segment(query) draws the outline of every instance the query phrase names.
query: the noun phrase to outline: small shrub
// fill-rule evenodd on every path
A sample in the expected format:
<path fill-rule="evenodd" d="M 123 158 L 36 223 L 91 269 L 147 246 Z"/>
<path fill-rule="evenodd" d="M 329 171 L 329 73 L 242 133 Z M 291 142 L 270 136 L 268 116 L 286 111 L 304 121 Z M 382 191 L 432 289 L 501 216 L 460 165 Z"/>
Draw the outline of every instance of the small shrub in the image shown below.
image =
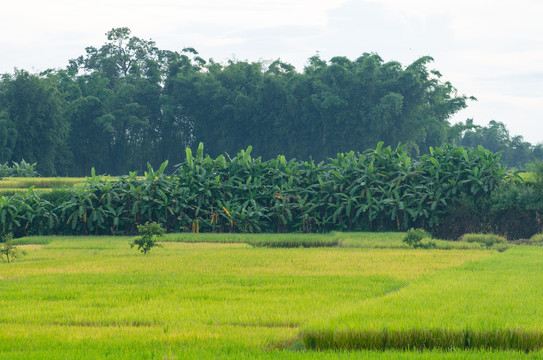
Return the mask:
<path fill-rule="evenodd" d="M 155 237 L 160 237 L 164 236 L 164 230 L 161 225 L 155 222 L 146 222 L 145 225 L 139 225 L 137 226 L 140 237 L 135 239 L 130 245 L 132 249 L 132 247 L 137 246 L 139 251 L 140 251 L 145 255 L 154 247 L 163 247 L 155 241 Z"/>
<path fill-rule="evenodd" d="M 508 244 L 500 243 L 493 245 L 492 248 L 493 249 L 499 252 L 503 252 L 509 249 L 511 247 Z"/>
<path fill-rule="evenodd" d="M 22 251 L 22 252 L 19 251 L 13 240 L 13 234 L 9 233 L 1 237 L 0 244 L 0 257 L 3 261 L 8 263 L 12 262 L 16 259 L 22 255 L 26 255 L 26 252 Z"/>
<path fill-rule="evenodd" d="M 407 232 L 405 236 L 401 241 L 414 248 L 430 249 L 437 247 L 436 243 L 431 241 L 424 243 L 421 241 L 425 238 L 429 237 L 429 234 L 424 230 L 420 228 L 416 229 L 411 228 Z"/>
<path fill-rule="evenodd" d="M 488 248 L 498 244 L 502 244 L 507 245 L 507 240 L 503 237 L 498 235 L 490 234 L 464 234 L 459 240 L 471 243 L 475 242 L 485 246 Z"/>

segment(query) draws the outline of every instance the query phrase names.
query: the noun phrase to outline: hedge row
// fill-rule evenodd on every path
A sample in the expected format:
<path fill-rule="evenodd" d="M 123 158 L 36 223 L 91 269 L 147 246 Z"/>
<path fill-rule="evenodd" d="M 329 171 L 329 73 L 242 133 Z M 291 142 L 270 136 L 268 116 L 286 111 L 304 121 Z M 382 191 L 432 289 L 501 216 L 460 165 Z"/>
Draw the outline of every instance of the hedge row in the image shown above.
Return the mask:
<path fill-rule="evenodd" d="M 0 197 L 0 229 L 3 233 L 12 232 L 15 236 L 53 234 L 134 234 L 137 225 L 150 221 L 160 222 L 169 232 L 287 232 L 370 231 L 402 231 L 412 227 L 421 227 L 433 231 L 445 232 L 462 224 L 446 225 L 466 198 L 478 205 L 490 200 L 494 190 L 507 178 L 506 169 L 500 164 L 498 155 L 482 148 L 470 149 L 448 147 L 431 148 L 430 153 L 417 159 L 410 158 L 402 147 L 392 149 L 380 143 L 375 149 L 360 153 L 338 154 L 336 158 L 320 163 L 287 160 L 282 156 L 266 161 L 251 157 L 251 148 L 241 151 L 233 158 L 222 155 L 214 159 L 204 155 L 202 143 L 194 156 L 190 149 L 186 149 L 186 160 L 177 166 L 172 175 L 165 175 L 166 161 L 156 172 L 150 166 L 142 179 L 134 173 L 113 181 L 105 176 L 92 175 L 81 188 L 38 194 L 30 190 L 25 194 Z"/>

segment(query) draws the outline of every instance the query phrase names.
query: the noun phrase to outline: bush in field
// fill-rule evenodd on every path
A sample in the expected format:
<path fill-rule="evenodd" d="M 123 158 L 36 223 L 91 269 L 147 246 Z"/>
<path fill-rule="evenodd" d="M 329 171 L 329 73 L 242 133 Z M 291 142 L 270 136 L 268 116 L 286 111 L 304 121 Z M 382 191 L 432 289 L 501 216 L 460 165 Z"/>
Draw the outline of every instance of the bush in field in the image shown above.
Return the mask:
<path fill-rule="evenodd" d="M 12 234 L 8 234 L 1 237 L 0 243 L 0 259 L 8 263 L 12 262 L 19 257 L 26 254 L 24 251 L 19 251 L 17 247 L 14 243 Z"/>
<path fill-rule="evenodd" d="M 437 246 L 434 242 L 430 241 L 426 243 L 421 242 L 423 239 L 429 237 L 429 234 L 425 230 L 420 228 L 416 229 L 411 228 L 407 232 L 405 236 L 401 241 L 414 248 L 418 248 L 427 249 L 436 248 Z"/>
<path fill-rule="evenodd" d="M 511 246 L 505 243 L 498 243 L 494 245 L 490 248 L 497 250 L 499 252 L 503 252 L 509 249 L 510 247 Z"/>
<path fill-rule="evenodd" d="M 534 235 L 530 238 L 528 239 L 521 239 L 517 241 L 515 241 L 515 244 L 522 245 L 528 245 L 539 246 L 543 246 L 543 233 L 539 233 Z"/>
<path fill-rule="evenodd" d="M 157 243 L 155 237 L 160 237 L 164 236 L 164 230 L 161 225 L 155 222 L 150 223 L 148 222 L 144 225 L 138 225 L 137 227 L 141 237 L 135 239 L 131 244 L 131 248 L 137 246 L 140 251 L 145 255 L 154 247 L 161 247 L 161 245 Z"/>
<path fill-rule="evenodd" d="M 497 244 L 507 244 L 507 240 L 503 237 L 498 235 L 492 234 L 464 234 L 459 240 L 471 243 L 475 242 L 485 246 L 489 248 Z"/>
<path fill-rule="evenodd" d="M 535 243 L 543 244 L 543 233 L 541 233 L 533 235 L 530 239 L 531 240 Z"/>

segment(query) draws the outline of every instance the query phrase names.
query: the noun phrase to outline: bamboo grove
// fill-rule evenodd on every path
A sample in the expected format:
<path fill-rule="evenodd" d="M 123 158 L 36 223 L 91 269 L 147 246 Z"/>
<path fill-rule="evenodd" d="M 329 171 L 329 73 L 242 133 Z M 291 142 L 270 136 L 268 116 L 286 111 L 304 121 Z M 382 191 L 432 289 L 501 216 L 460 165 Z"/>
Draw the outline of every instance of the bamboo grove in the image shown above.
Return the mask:
<path fill-rule="evenodd" d="M 0 225 L 3 233 L 12 232 L 15 236 L 53 234 L 134 234 L 137 226 L 151 220 L 160 223 L 170 232 L 301 232 L 405 230 L 411 227 L 421 227 L 431 230 L 436 227 L 462 195 L 472 198 L 488 198 L 492 191 L 506 176 L 505 168 L 499 163 L 499 156 L 483 148 L 469 149 L 448 147 L 430 148 L 430 154 L 415 159 L 409 158 L 403 146 L 393 149 L 380 143 L 375 149 L 360 153 L 341 153 L 325 162 L 287 160 L 283 155 L 267 161 L 251 156 L 251 147 L 241 151 L 235 157 L 220 155 L 214 159 L 204 153 L 202 143 L 195 154 L 187 147 L 185 161 L 175 167 L 173 174 L 166 175 L 167 161 L 156 172 L 150 165 L 144 177 L 138 177 L 135 172 L 120 178 L 92 175 L 82 186 L 49 193 L 40 193 L 30 189 L 27 193 L 0 197 Z"/>
<path fill-rule="evenodd" d="M 240 149 L 253 145 L 253 154 L 267 160 L 281 153 L 289 158 L 322 161 L 340 152 L 359 151 L 375 147 L 379 140 L 392 147 L 401 142 L 412 157 L 424 153 L 431 146 L 440 146 L 444 143 L 469 147 L 483 146 L 494 152 L 503 151 L 502 161 L 509 166 L 522 169 L 526 163 L 543 158 L 543 145 L 532 145 L 518 136 L 510 136 L 504 123 L 493 121 L 486 127 L 477 126 L 469 118 L 465 123 L 449 124 L 449 119 L 475 99 L 457 93 L 456 89 L 436 71 L 429 69 L 433 58 L 425 56 L 406 66 L 394 61 L 385 61 L 377 54 L 365 53 L 353 60 L 338 55 L 327 61 L 317 55 L 310 57 L 302 73 L 281 60 L 253 62 L 233 60 L 223 63 L 202 59 L 192 47 L 177 51 L 159 49 L 153 41 L 132 36 L 126 27 L 107 32 L 107 42 L 99 48 L 87 47 L 84 55 L 68 61 L 66 69 L 51 69 L 35 75 L 21 69 L 0 76 L 0 163 L 22 162 L 37 163 L 36 171 L 42 176 L 88 176 L 93 166 L 98 172 L 121 176 L 131 171 L 145 171 L 147 162 L 157 167 L 166 160 L 173 164 L 183 161 L 183 150 L 187 147 L 195 148 L 200 141 L 206 143 L 206 152 L 214 157 L 225 153 L 234 154 Z"/>

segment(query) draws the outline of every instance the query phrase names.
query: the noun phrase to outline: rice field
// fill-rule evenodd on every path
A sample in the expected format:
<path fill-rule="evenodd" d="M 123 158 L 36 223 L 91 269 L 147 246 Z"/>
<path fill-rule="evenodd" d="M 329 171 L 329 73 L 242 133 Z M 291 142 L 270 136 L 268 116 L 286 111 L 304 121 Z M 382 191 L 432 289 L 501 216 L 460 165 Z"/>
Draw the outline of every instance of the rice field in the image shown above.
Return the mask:
<path fill-rule="evenodd" d="M 46 188 L 52 189 L 55 188 L 72 187 L 85 181 L 86 178 L 55 177 L 54 177 L 9 177 L 0 179 L 0 189 L 27 189 L 31 187 L 43 189 Z"/>
<path fill-rule="evenodd" d="M 7 177 L 3 178 L 0 178 L 0 196 L 10 196 L 18 193 L 23 195 L 29 188 L 33 187 L 34 191 L 38 193 L 44 193 L 66 188 L 78 186 L 84 182 L 85 178 L 52 177 L 51 177 Z"/>
<path fill-rule="evenodd" d="M 498 351 L 476 347 L 468 350 L 436 347 L 432 350 L 405 350 L 400 346 L 383 351 L 359 345 L 364 341 L 360 334 L 372 332 L 382 339 L 382 329 L 403 338 L 415 329 L 429 331 L 447 330 L 451 336 L 468 328 L 476 332 L 512 329 L 538 333 L 542 317 L 538 302 L 542 294 L 537 285 L 543 280 L 543 248 L 520 246 L 502 253 L 481 249 L 415 250 L 392 246 L 381 248 L 383 243 L 398 243 L 397 235 L 336 233 L 321 236 L 340 240 L 334 247 L 261 247 L 256 240 L 241 236 L 235 241 L 224 236 L 170 234 L 160 248 L 155 248 L 146 256 L 129 247 L 129 237 L 32 237 L 18 240 L 28 254 L 13 264 L 0 263 L 0 359 L 252 359 L 256 358 L 271 359 L 534 359 L 543 357 L 543 352 L 514 349 Z M 289 235 L 262 235 L 261 243 L 286 242 Z"/>
<path fill-rule="evenodd" d="M 419 348 L 464 348 L 521 349 L 526 351 L 543 348 L 543 312 L 540 305 L 543 290 L 540 286 L 543 280 L 543 253 L 540 247 L 518 247 L 500 254 L 435 273 L 425 281 L 410 285 L 407 291 L 395 293 L 378 300 L 372 299 L 357 307 L 336 317 L 314 322 L 304 330 L 304 340 L 316 348 Z"/>

